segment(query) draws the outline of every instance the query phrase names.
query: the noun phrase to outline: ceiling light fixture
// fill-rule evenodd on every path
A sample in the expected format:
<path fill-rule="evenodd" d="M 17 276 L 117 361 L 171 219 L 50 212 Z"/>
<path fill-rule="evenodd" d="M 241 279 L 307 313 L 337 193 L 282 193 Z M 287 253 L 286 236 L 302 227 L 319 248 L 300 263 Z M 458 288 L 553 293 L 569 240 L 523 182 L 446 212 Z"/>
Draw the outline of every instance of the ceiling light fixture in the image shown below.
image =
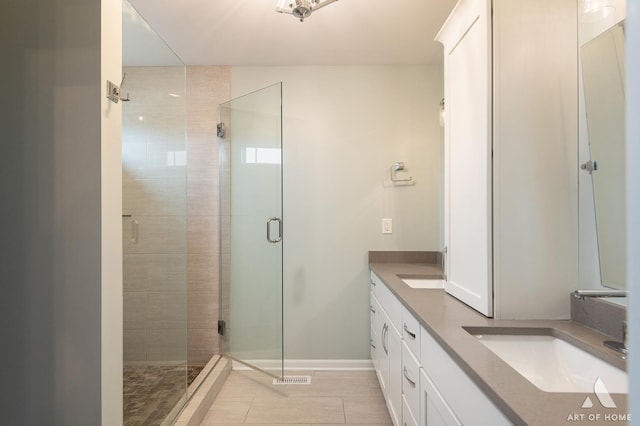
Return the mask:
<path fill-rule="evenodd" d="M 326 6 L 338 0 L 277 0 L 276 8 L 276 12 L 292 14 L 302 22 L 314 11 Z"/>

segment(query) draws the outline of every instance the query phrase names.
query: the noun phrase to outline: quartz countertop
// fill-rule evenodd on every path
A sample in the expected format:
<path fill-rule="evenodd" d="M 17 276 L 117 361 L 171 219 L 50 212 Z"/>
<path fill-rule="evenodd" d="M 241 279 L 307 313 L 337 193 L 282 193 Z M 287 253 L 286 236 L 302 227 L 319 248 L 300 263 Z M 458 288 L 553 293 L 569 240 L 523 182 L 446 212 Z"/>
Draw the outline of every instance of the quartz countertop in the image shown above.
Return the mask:
<path fill-rule="evenodd" d="M 574 344 L 619 368 L 626 369 L 626 362 L 621 356 L 603 346 L 602 342 L 612 338 L 569 320 L 495 320 L 484 316 L 441 289 L 414 289 L 405 284 L 398 276 L 420 278 L 443 274 L 439 264 L 423 263 L 384 262 L 376 260 L 370 263 L 370 268 L 385 284 L 471 379 L 503 413 L 509 419 L 515 424 L 542 425 L 546 426 L 579 423 L 581 418 L 585 424 L 625 424 L 625 422 L 613 420 L 612 415 L 628 415 L 627 394 L 611 394 L 617 408 L 613 409 L 602 408 L 594 394 L 582 393 L 559 393 L 542 391 L 522 376 L 469 333 L 462 327 L 548 328 L 564 335 Z M 595 405 L 589 409 L 580 408 L 588 395 Z"/>

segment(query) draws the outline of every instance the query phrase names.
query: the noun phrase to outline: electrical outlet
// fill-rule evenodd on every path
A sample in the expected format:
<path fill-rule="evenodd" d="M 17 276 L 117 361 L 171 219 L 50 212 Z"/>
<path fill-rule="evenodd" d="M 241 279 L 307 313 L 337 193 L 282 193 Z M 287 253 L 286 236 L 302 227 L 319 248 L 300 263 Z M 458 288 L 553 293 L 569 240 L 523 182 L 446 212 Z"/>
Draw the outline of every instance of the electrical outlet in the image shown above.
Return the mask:
<path fill-rule="evenodd" d="M 392 234 L 393 230 L 392 229 L 392 219 L 390 218 L 383 218 L 382 221 L 382 233 L 385 234 Z"/>

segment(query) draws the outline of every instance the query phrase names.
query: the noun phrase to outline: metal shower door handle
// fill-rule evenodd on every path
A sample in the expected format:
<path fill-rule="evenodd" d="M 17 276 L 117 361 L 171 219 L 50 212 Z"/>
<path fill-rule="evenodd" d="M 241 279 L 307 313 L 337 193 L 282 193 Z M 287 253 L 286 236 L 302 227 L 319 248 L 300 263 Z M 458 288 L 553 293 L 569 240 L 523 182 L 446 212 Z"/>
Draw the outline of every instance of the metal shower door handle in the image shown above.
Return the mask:
<path fill-rule="evenodd" d="M 277 217 L 273 217 L 268 219 L 267 224 L 267 241 L 270 243 L 278 243 L 283 240 L 282 239 L 282 220 Z M 274 222 L 278 222 L 278 238 L 276 239 L 272 239 L 271 236 L 271 223 Z"/>

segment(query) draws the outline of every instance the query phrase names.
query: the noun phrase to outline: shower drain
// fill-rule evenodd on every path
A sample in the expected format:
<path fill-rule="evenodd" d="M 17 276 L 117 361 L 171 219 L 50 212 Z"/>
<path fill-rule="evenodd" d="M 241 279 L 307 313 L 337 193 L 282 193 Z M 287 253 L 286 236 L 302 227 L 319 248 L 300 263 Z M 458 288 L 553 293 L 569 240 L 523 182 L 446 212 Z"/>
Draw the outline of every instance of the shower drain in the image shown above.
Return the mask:
<path fill-rule="evenodd" d="M 310 384 L 311 382 L 311 376 L 286 376 L 282 379 L 273 379 L 273 380 L 272 384 L 276 385 L 285 384 Z"/>

